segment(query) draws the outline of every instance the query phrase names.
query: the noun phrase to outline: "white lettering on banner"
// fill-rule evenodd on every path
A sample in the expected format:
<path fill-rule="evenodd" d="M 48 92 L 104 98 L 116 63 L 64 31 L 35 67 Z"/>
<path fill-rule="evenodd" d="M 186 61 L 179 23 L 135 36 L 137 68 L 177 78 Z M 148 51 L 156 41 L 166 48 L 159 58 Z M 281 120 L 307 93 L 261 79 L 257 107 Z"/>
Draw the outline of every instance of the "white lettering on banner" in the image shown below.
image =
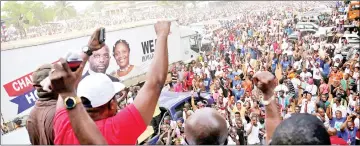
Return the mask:
<path fill-rule="evenodd" d="M 26 78 L 25 76 L 26 86 L 27 87 L 28 86 L 32 86 L 32 80 L 27 76 Z"/>
<path fill-rule="evenodd" d="M 13 89 L 16 91 L 20 91 L 20 90 L 29 86 L 32 86 L 32 82 L 31 77 L 30 79 L 27 75 L 26 77 L 20 79 L 13 82 L 12 85 Z"/>
<path fill-rule="evenodd" d="M 25 83 L 24 79 L 21 79 L 17 81 L 21 89 L 25 87 L 26 87 L 26 83 Z"/>
<path fill-rule="evenodd" d="M 18 91 L 22 88 L 19 87 L 17 82 L 14 82 L 13 81 L 12 86 L 15 91 Z"/>
<path fill-rule="evenodd" d="M 31 104 L 31 103 L 36 101 L 38 98 L 36 89 L 34 92 L 30 92 L 29 94 L 25 95 L 26 98 L 29 104 Z"/>

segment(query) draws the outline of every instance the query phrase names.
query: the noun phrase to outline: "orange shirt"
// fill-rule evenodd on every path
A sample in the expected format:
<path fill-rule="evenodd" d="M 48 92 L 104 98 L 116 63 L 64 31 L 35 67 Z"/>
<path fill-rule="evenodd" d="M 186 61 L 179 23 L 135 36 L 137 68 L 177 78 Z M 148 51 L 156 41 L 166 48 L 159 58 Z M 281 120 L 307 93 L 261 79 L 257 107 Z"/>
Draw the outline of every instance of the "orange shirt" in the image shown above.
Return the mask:
<path fill-rule="evenodd" d="M 338 80 L 336 81 L 340 81 L 343 77 L 343 73 L 339 71 L 337 73 L 331 72 L 329 76 L 329 82 L 331 85 L 334 81 Z"/>
<path fill-rule="evenodd" d="M 252 82 L 250 81 L 245 81 L 244 84 L 244 88 L 246 92 L 250 92 L 251 94 L 252 88 Z"/>

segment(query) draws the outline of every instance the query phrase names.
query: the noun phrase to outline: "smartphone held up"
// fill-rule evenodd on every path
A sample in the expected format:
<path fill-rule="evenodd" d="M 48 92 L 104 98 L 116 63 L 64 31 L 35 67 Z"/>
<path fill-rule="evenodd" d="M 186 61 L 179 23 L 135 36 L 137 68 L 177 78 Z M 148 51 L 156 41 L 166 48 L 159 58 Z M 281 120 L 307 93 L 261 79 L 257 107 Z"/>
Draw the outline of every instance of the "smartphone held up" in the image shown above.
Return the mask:
<path fill-rule="evenodd" d="M 71 71 L 75 72 L 80 66 L 83 61 L 83 60 L 80 54 L 75 52 L 69 52 L 66 58 L 66 60 L 71 70 Z"/>

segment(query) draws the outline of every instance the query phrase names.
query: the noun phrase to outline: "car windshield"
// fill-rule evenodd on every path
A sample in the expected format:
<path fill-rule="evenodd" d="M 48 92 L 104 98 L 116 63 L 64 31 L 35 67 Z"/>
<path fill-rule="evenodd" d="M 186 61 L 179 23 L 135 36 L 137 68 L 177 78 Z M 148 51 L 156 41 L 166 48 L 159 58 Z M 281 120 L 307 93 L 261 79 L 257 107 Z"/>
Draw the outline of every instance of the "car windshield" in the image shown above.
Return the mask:
<path fill-rule="evenodd" d="M 360 5 L 353 5 L 351 8 L 352 11 L 356 10 L 360 10 Z"/>

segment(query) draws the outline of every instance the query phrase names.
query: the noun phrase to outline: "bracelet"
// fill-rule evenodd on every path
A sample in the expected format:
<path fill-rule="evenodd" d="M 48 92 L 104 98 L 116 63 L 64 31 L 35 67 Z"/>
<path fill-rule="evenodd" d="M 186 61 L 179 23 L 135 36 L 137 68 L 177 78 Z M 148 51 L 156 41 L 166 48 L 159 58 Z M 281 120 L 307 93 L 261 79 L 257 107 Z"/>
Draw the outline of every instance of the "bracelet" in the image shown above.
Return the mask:
<path fill-rule="evenodd" d="M 272 100 L 273 101 L 275 98 L 275 96 L 272 96 L 271 98 L 267 100 L 262 100 L 264 99 L 261 100 L 262 104 L 266 106 L 270 104 Z"/>

